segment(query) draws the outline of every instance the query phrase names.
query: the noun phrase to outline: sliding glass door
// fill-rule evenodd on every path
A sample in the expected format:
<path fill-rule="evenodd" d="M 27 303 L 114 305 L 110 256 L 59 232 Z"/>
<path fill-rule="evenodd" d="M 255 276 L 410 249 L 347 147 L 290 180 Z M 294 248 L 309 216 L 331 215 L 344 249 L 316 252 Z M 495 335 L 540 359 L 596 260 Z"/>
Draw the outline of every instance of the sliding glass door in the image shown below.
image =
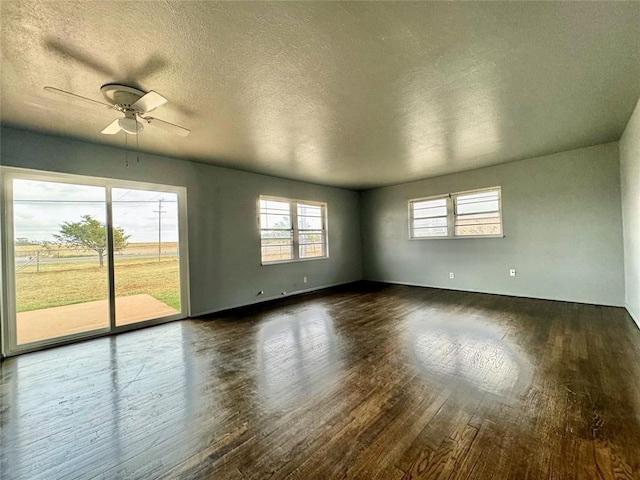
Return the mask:
<path fill-rule="evenodd" d="M 105 228 L 106 216 L 106 191 L 104 187 L 30 180 L 17 178 L 12 181 L 15 273 L 15 332 L 17 345 L 52 339 L 78 333 L 109 329 L 108 270 L 104 257 L 107 239 Z"/>
<path fill-rule="evenodd" d="M 5 207 L 2 213 L 3 276 L 7 281 L 3 288 L 3 339 L 5 353 L 10 354 L 83 338 L 111 333 L 155 322 L 187 317 L 186 248 L 184 243 L 186 232 L 185 188 L 95 178 L 53 174 L 5 168 L 2 172 L 3 199 Z"/>
<path fill-rule="evenodd" d="M 115 299 L 116 325 L 126 325 L 160 317 L 175 315 L 181 311 L 180 288 L 180 260 L 178 213 L 178 196 L 174 193 L 163 191 L 114 188 L 112 192 L 113 204 L 114 238 Z"/>

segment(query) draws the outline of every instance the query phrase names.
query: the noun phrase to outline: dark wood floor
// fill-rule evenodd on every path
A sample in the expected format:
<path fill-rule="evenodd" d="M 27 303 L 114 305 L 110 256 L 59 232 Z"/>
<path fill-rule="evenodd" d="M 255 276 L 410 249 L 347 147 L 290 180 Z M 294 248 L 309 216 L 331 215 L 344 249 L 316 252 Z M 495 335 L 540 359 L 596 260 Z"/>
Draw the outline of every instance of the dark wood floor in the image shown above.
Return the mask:
<path fill-rule="evenodd" d="M 640 332 L 624 309 L 420 288 L 363 284 L 347 289 L 285 301 L 277 305 L 210 319 L 184 321 L 9 359 L 2 363 L 1 478 L 6 479 L 104 478 L 229 479 L 390 479 L 413 478 L 436 479 L 640 479 Z"/>

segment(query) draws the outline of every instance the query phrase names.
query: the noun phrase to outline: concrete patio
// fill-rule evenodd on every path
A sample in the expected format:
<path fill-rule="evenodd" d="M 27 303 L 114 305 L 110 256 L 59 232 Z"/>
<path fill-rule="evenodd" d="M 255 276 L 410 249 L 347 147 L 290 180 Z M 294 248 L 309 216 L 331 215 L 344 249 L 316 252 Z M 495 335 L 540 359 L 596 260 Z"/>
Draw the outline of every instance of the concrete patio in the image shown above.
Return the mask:
<path fill-rule="evenodd" d="M 104 328 L 108 326 L 108 300 L 95 301 L 18 313 L 17 318 L 17 343 L 21 344 Z M 149 295 L 145 294 L 136 295 L 116 298 L 116 325 L 120 326 L 176 314 L 178 311 Z"/>

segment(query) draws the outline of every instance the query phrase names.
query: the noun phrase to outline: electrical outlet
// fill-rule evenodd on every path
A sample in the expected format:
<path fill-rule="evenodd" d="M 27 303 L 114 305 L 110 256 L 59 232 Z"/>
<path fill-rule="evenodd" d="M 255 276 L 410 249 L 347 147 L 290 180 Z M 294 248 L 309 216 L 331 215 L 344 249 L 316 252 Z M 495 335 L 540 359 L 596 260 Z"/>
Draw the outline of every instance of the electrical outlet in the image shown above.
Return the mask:
<path fill-rule="evenodd" d="M 258 292 L 258 295 L 264 295 L 264 291 L 262 290 Z"/>
<path fill-rule="evenodd" d="M 516 275 L 516 270 L 514 269 L 510 269 L 510 275 L 511 277 L 515 277 Z"/>
<path fill-rule="evenodd" d="M 452 279 L 456 278 L 455 277 L 455 276 L 454 272 L 450 272 L 449 274 L 449 278 Z"/>
<path fill-rule="evenodd" d="M 304 276 L 303 279 L 303 283 L 307 283 L 307 276 Z"/>

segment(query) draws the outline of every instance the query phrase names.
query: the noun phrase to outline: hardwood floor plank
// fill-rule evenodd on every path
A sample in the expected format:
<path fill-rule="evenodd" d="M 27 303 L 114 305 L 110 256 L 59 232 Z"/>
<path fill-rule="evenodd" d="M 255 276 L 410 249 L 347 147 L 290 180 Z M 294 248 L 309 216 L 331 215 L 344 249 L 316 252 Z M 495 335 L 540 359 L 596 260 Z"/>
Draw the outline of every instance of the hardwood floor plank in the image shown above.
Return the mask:
<path fill-rule="evenodd" d="M 403 453 L 397 464 L 398 468 L 404 471 L 408 471 L 410 465 L 415 462 L 416 457 L 425 449 L 436 451 L 441 447 L 442 442 L 449 438 L 455 438 L 460 432 L 466 428 L 468 423 L 472 418 L 481 402 L 483 395 L 474 395 L 472 391 L 465 394 L 456 392 L 464 397 L 458 402 L 455 398 L 445 403 L 442 407 L 425 426 L 415 439 Z"/>
<path fill-rule="evenodd" d="M 192 320 L 181 321 L 8 359 L 0 363 L 0 472 L 3 479 L 243 479 L 427 479 L 431 480 L 496 479 L 640 479 L 640 332 L 624 309 L 581 304 L 362 282 L 354 285 Z"/>
<path fill-rule="evenodd" d="M 455 478 L 459 479 L 476 478 L 492 478 L 490 475 L 484 476 L 483 473 L 485 469 L 495 457 L 496 450 L 499 446 L 501 429 L 498 425 L 486 419 L 480 427 L 458 469 L 455 474 Z"/>
<path fill-rule="evenodd" d="M 403 478 L 407 480 L 427 479 L 440 480 L 448 480 L 457 469 L 465 457 L 478 431 L 475 427 L 468 425 L 452 436 L 444 439 L 438 449 L 434 451 L 427 447 L 418 456 L 408 467 L 407 472 Z"/>
<path fill-rule="evenodd" d="M 169 480 L 173 478 L 182 478 L 189 475 L 194 471 L 200 470 L 203 464 L 208 462 L 215 463 L 222 458 L 228 453 L 254 437 L 248 437 L 248 429 L 246 423 L 236 431 L 226 435 L 212 445 L 190 457 L 167 472 L 163 473 L 159 478 Z"/>

